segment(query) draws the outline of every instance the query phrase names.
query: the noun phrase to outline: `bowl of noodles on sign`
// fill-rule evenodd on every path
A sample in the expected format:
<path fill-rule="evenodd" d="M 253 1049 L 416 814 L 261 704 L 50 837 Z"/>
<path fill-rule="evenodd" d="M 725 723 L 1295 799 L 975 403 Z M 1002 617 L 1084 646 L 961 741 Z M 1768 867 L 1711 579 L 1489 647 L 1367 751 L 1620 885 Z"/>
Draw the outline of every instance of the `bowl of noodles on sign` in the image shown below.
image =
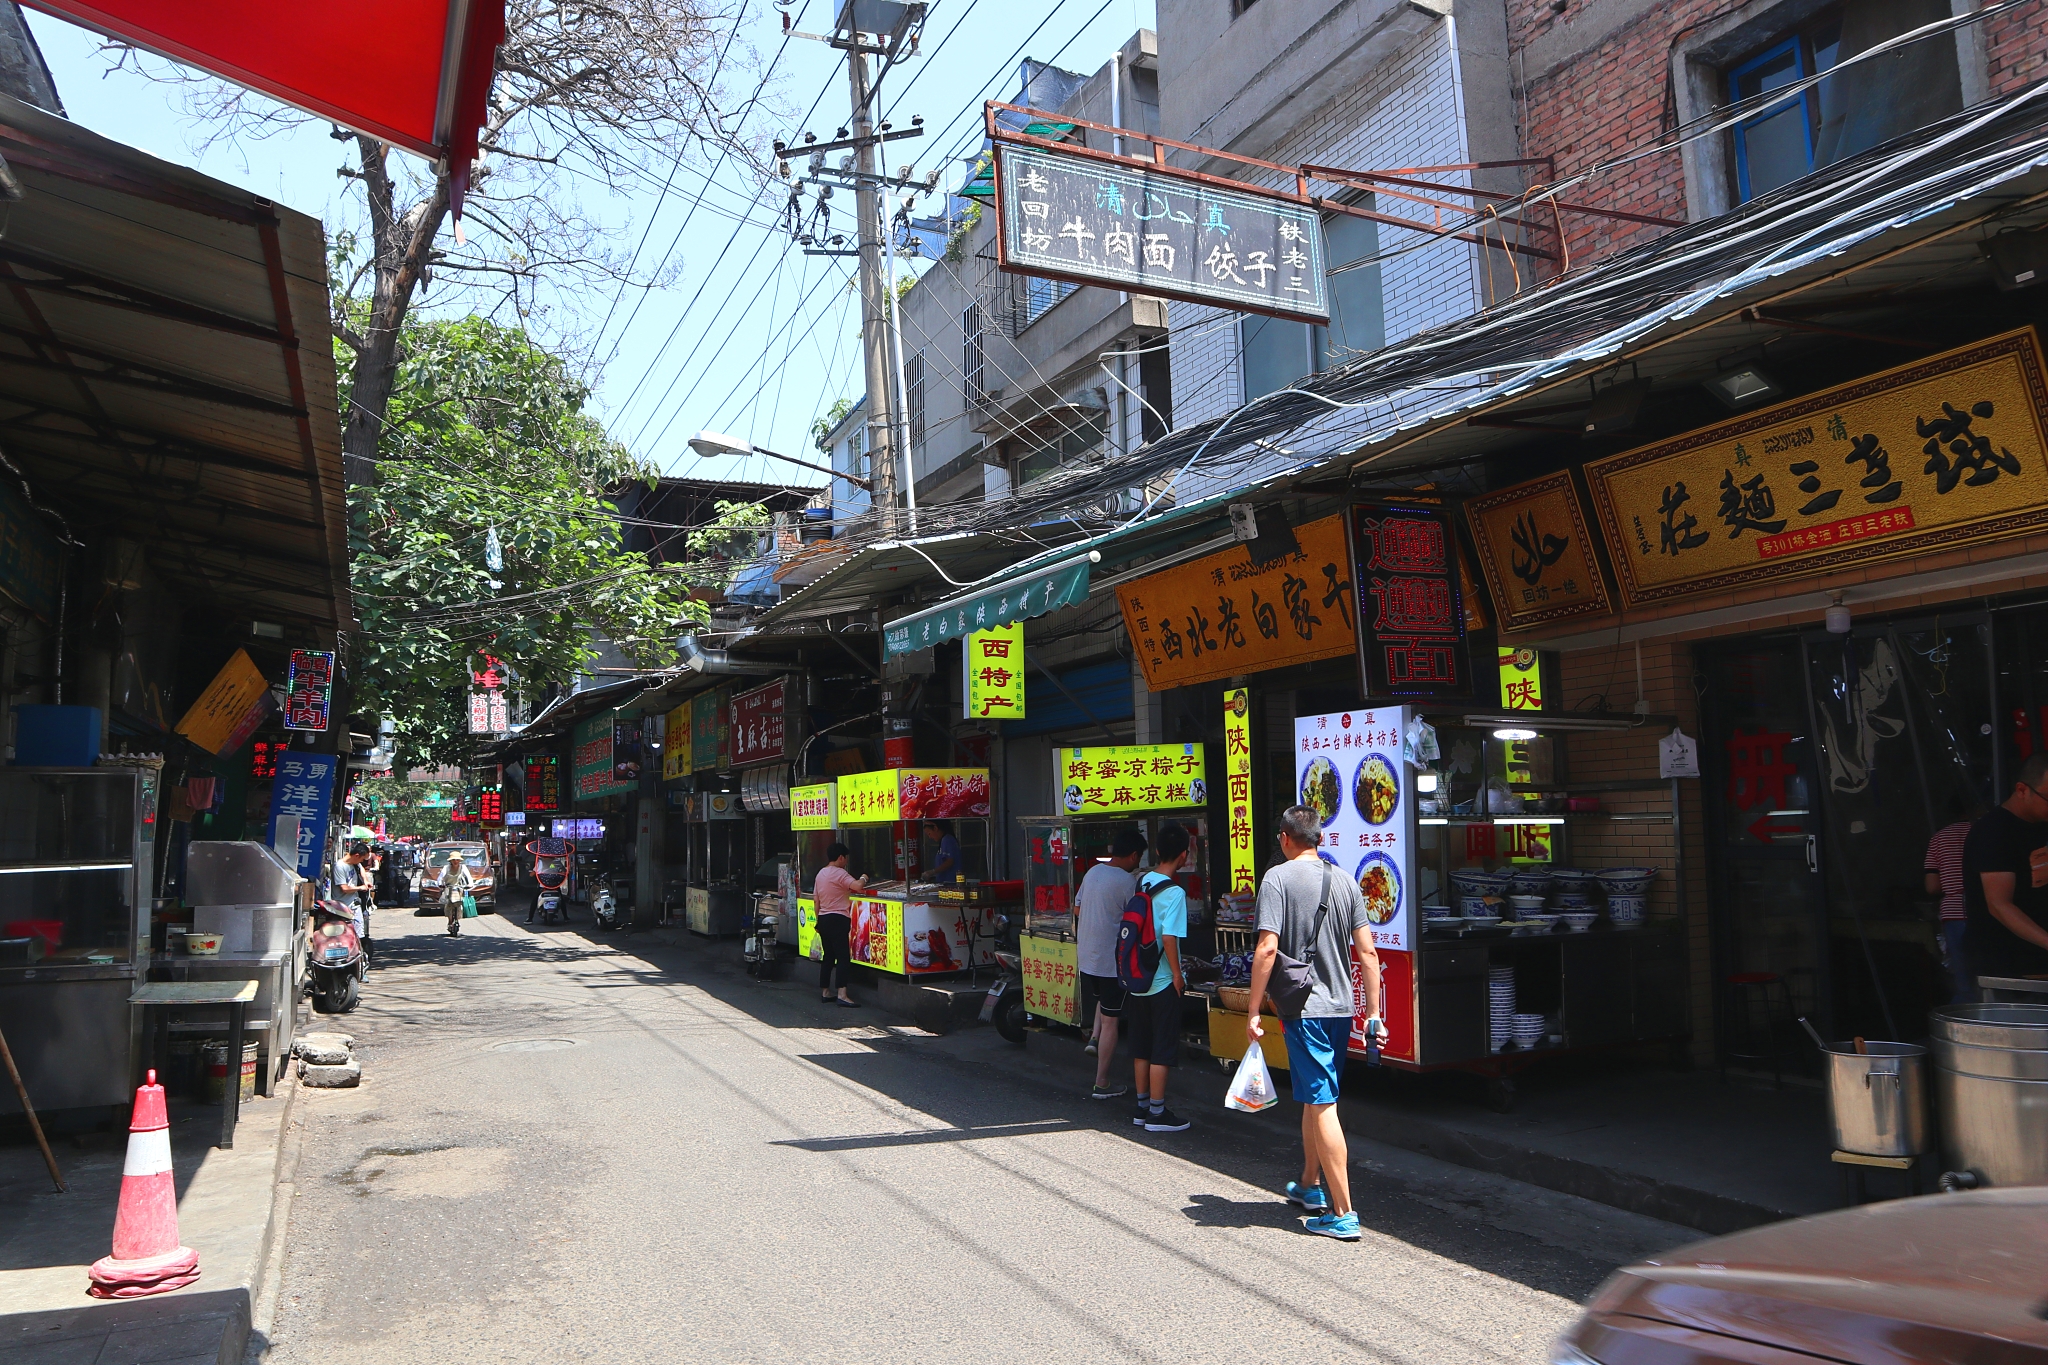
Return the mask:
<path fill-rule="evenodd" d="M 1302 775 L 1299 792 L 1301 803 L 1316 810 L 1322 826 L 1328 826 L 1341 811 L 1341 786 L 1338 771 L 1332 760 L 1320 755 L 1310 763 Z"/>
<path fill-rule="evenodd" d="M 1356 875 L 1369 922 L 1376 926 L 1386 924 L 1395 917 L 1400 904 L 1401 882 L 1398 866 L 1386 852 L 1373 851 L 1366 854 L 1358 866 Z"/>
<path fill-rule="evenodd" d="M 1360 816 L 1373 826 L 1383 825 L 1392 817 L 1398 802 L 1399 790 L 1392 762 L 1383 754 L 1369 753 L 1355 770 L 1352 787 L 1354 804 Z"/>

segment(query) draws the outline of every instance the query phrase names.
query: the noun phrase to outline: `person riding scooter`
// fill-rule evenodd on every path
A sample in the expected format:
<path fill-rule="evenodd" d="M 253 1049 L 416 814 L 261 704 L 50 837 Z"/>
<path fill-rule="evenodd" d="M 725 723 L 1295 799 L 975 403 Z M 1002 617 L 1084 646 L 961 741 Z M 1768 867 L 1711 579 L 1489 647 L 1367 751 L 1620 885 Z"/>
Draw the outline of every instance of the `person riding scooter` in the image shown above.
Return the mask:
<path fill-rule="evenodd" d="M 573 841 L 555 838 L 533 840 L 525 848 L 533 857 L 533 874 L 536 890 L 527 915 L 527 922 L 532 923 L 537 912 L 543 923 L 553 923 L 562 916 L 562 903 L 565 896 L 575 850 Z"/>

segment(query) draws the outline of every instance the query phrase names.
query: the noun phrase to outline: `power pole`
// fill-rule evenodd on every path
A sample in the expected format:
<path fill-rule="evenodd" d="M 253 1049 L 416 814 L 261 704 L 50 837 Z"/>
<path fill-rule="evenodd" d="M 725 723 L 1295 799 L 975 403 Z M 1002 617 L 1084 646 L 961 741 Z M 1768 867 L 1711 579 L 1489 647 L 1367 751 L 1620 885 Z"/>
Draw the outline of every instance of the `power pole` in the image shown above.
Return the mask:
<path fill-rule="evenodd" d="M 894 425 L 891 416 L 891 352 L 888 330 L 890 300 L 883 264 L 882 227 L 867 59 L 859 31 L 844 29 L 853 111 L 851 126 L 855 148 L 857 177 L 855 186 L 859 279 L 862 302 L 862 331 L 867 398 L 867 446 L 871 457 L 872 498 L 883 534 L 893 537 L 899 529 Z M 851 21 L 857 6 L 848 4 L 843 16 Z"/>

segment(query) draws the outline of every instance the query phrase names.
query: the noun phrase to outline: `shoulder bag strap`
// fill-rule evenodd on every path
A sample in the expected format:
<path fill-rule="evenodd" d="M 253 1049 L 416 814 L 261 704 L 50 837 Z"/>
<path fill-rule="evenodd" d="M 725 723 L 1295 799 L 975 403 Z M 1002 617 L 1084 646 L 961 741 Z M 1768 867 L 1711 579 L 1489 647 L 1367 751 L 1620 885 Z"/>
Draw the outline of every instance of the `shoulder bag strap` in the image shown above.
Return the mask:
<path fill-rule="evenodd" d="M 1319 903 L 1304 961 L 1313 972 L 1322 927 L 1329 909 L 1331 864 L 1319 857 L 1322 868 L 1322 876 Z"/>

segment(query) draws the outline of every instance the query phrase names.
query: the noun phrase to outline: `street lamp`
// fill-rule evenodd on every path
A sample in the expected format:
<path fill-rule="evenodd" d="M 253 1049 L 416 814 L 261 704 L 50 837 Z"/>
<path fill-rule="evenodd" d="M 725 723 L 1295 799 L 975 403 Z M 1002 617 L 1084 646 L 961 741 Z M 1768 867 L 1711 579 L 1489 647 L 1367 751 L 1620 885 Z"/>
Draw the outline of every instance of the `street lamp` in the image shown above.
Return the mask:
<path fill-rule="evenodd" d="M 847 482 L 872 493 L 872 485 L 869 480 L 822 465 L 780 454 L 733 436 L 709 430 L 704 430 L 688 440 L 688 445 L 701 457 L 759 455 L 805 467 Z"/>

